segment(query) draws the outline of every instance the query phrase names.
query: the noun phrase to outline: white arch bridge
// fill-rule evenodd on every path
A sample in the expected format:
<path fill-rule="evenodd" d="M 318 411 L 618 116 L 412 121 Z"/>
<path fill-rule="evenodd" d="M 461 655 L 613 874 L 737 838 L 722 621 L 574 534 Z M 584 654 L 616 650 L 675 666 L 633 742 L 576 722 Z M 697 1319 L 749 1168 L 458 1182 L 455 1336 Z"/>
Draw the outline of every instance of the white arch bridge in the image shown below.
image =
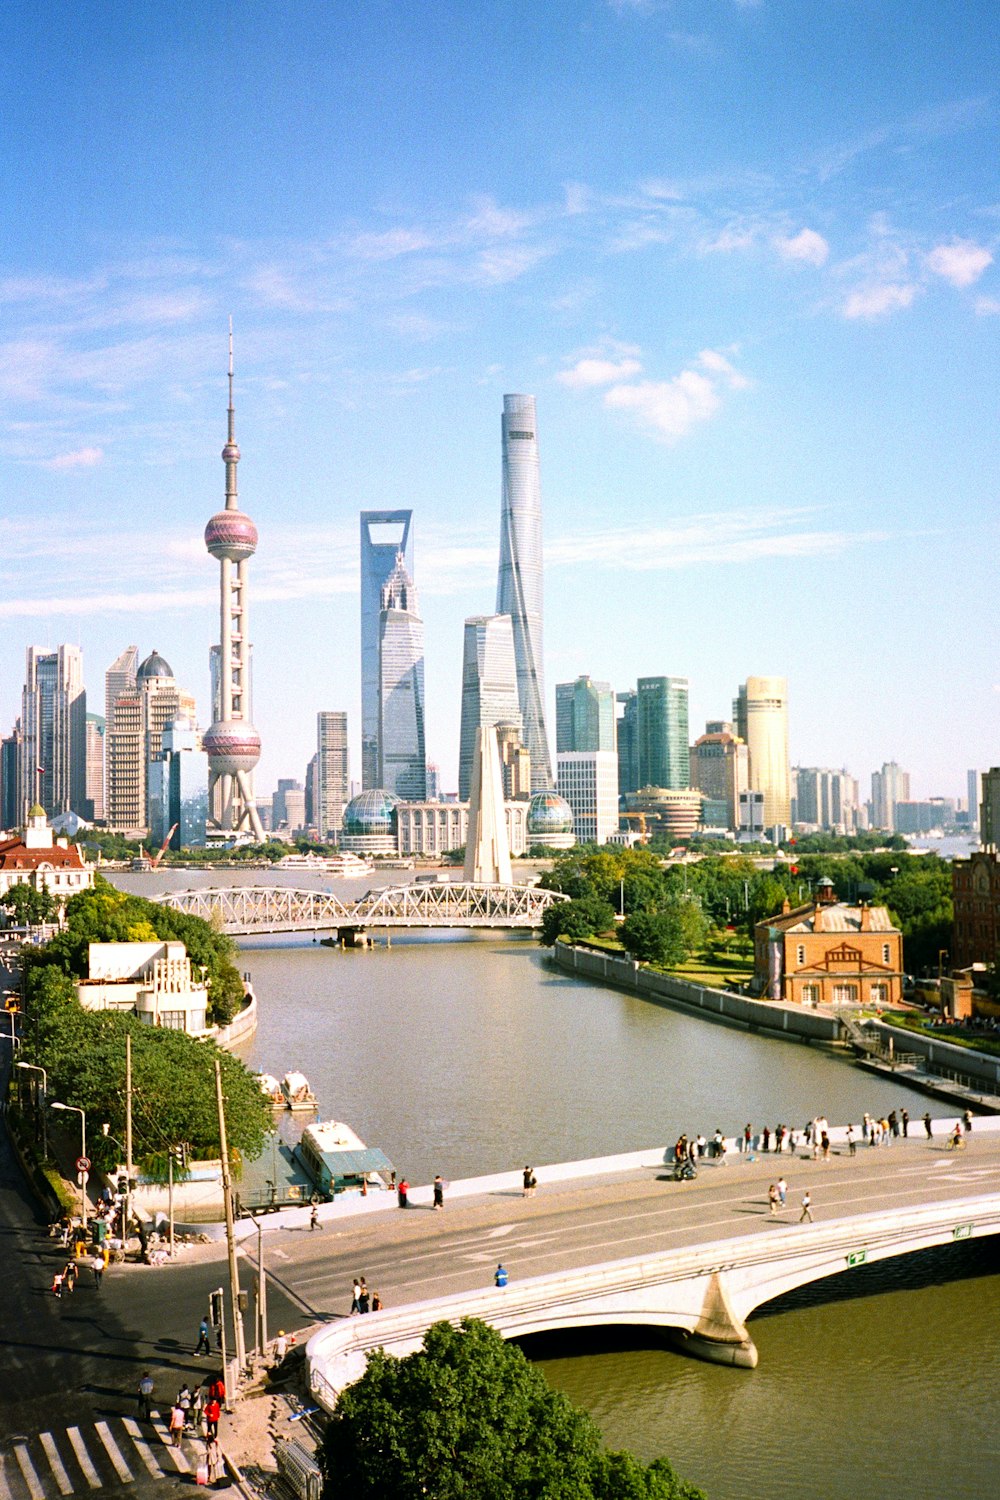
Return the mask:
<path fill-rule="evenodd" d="M 539 927 L 547 907 L 566 898 L 562 894 L 524 885 L 495 885 L 457 882 L 421 883 L 368 892 L 356 902 L 345 902 L 331 892 L 267 886 L 212 887 L 168 893 L 155 899 L 179 911 L 203 918 L 223 932 L 233 935 L 336 931 L 355 933 L 371 928 L 398 929 L 431 928 L 533 929 Z"/>

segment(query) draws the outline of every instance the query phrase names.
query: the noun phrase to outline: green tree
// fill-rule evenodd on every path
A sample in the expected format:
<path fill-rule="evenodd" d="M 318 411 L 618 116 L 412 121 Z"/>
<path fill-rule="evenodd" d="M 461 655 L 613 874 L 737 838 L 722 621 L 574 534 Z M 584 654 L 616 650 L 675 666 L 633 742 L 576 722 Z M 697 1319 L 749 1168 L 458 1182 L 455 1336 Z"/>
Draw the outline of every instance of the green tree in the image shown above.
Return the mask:
<path fill-rule="evenodd" d="M 541 941 L 545 946 L 551 946 L 560 936 L 576 941 L 611 931 L 615 925 L 615 912 L 609 903 L 594 895 L 586 895 L 578 899 L 556 903 L 549 907 L 543 915 Z"/>
<path fill-rule="evenodd" d="M 653 962 L 666 967 L 678 965 L 704 944 L 708 930 L 708 923 L 697 902 L 680 900 L 672 903 L 659 912 L 637 912 L 627 917 L 620 930 L 621 941 L 629 953 L 640 961 Z"/>
<path fill-rule="evenodd" d="M 325 1477 L 324 1500 L 569 1500 L 701 1500 L 701 1492 L 677 1479 L 663 1460 L 646 1469 L 628 1454 L 603 1454 L 596 1425 L 551 1387 L 520 1351 L 481 1321 L 464 1319 L 459 1328 L 440 1322 L 427 1330 L 422 1349 L 402 1359 L 377 1350 L 369 1356 L 365 1375 L 341 1394 L 325 1437 L 321 1460 Z"/>
<path fill-rule="evenodd" d="M 37 888 L 26 882 L 19 882 L 8 889 L 0 899 L 0 904 L 10 913 L 11 923 L 22 926 L 37 925 L 53 921 L 57 914 L 57 905 L 49 891 L 43 888 Z"/>

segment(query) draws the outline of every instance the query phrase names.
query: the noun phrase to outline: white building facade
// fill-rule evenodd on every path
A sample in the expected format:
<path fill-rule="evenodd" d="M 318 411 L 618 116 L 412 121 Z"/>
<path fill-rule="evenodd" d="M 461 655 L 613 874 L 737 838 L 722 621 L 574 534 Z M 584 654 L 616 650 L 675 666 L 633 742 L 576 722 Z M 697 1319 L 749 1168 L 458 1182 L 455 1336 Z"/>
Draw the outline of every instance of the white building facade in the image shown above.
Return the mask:
<path fill-rule="evenodd" d="M 604 844 L 618 828 L 618 757 L 615 751 L 566 752 L 557 756 L 557 790 L 573 810 L 575 835 L 578 843 Z"/>

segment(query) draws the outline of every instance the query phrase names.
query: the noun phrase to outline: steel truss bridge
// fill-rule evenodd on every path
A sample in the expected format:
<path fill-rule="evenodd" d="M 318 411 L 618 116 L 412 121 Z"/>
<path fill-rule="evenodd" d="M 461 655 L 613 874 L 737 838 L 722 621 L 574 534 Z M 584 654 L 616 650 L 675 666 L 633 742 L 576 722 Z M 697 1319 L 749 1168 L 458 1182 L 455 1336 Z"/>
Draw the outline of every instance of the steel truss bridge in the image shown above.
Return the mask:
<path fill-rule="evenodd" d="M 547 907 L 566 898 L 560 894 L 530 886 L 424 882 L 369 892 L 356 902 L 344 902 L 330 892 L 282 887 L 250 886 L 199 889 L 168 893 L 155 899 L 179 911 L 202 918 L 229 935 L 335 931 L 359 932 L 369 928 L 392 929 L 432 928 L 533 929 L 539 927 Z"/>

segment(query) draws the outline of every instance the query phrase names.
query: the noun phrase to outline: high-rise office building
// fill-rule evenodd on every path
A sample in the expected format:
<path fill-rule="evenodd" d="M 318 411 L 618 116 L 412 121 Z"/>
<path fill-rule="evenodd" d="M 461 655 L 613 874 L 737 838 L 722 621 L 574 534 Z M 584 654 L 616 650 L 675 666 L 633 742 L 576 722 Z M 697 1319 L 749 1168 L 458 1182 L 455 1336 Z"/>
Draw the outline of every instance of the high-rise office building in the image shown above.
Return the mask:
<path fill-rule="evenodd" d="M 287 834 L 296 833 L 304 824 L 306 795 L 302 783 L 293 778 L 279 778 L 276 789 L 272 796 L 272 829 Z"/>
<path fill-rule="evenodd" d="M 527 801 L 531 799 L 531 767 L 530 756 L 522 741 L 520 722 L 513 724 L 497 723 L 496 729 L 504 789 L 504 797 L 507 802 Z"/>
<path fill-rule="evenodd" d="M 378 783 L 381 788 L 402 800 L 426 800 L 426 762 L 424 712 L 424 629 L 414 585 L 401 552 L 382 590 L 379 620 L 379 676 Z"/>
<path fill-rule="evenodd" d="M 556 684 L 556 754 L 578 751 L 615 751 L 615 696 L 609 683 L 593 681 L 589 676 L 582 675 L 573 682 Z"/>
<path fill-rule="evenodd" d="M 307 766 L 304 784 L 304 796 L 305 826 L 309 829 L 316 829 L 318 821 L 319 793 L 319 755 L 318 750 L 310 759 Z"/>
<path fill-rule="evenodd" d="M 18 773 L 21 738 L 20 720 L 15 723 L 10 735 L 0 741 L 0 830 L 12 831 L 20 826 Z"/>
<path fill-rule="evenodd" d="M 380 713 L 379 675 L 379 635 L 382 593 L 401 553 L 411 579 L 414 571 L 411 534 L 412 510 L 363 511 L 360 516 L 360 589 L 362 789 L 379 788 L 379 747 L 378 740 Z"/>
<path fill-rule="evenodd" d="M 154 841 L 159 846 L 169 836 L 169 847 L 174 850 L 205 845 L 208 804 L 208 759 L 201 747 L 200 737 L 193 721 L 186 713 L 178 712 L 168 719 L 160 732 L 160 750 L 148 767 L 147 805 L 149 830 Z"/>
<path fill-rule="evenodd" d="M 104 753 L 105 731 L 105 719 L 99 715 L 88 713 L 86 717 L 85 736 L 86 793 L 87 819 L 91 821 L 103 821 L 105 802 L 105 757 Z"/>
<path fill-rule="evenodd" d="M 82 650 L 72 645 L 62 645 L 52 651 L 36 647 L 27 647 L 25 684 L 22 694 L 22 739 L 18 777 L 19 823 L 23 823 L 31 806 L 39 802 L 49 818 L 70 810 L 84 818 L 86 810 L 86 696 L 83 680 Z"/>
<path fill-rule="evenodd" d="M 220 629 L 217 693 L 213 693 L 213 721 L 203 737 L 203 746 L 209 757 L 209 814 L 213 827 L 224 835 L 242 831 L 262 842 L 263 833 L 253 789 L 253 771 L 260 759 L 261 739 L 251 721 L 251 654 L 249 620 L 249 560 L 257 550 L 258 532 L 251 518 L 239 509 L 236 469 L 241 455 L 235 437 L 233 346 L 230 326 L 229 345 L 227 441 L 221 454 L 225 465 L 225 508 L 211 517 L 204 532 L 205 547 L 220 566 Z"/>
<path fill-rule="evenodd" d="M 648 677 L 639 679 L 637 685 L 637 720 L 638 776 L 640 787 L 653 786 L 668 789 L 682 789 L 690 787 L 690 753 L 688 699 L 689 679 L 677 677 Z"/>
<path fill-rule="evenodd" d="M 120 695 L 134 693 L 138 661 L 138 646 L 129 644 L 111 664 L 105 672 L 105 734 L 109 735 L 113 723 L 114 705 Z M 106 756 L 104 802 L 106 809 L 110 799 L 110 794 L 107 778 L 107 759 Z"/>
<path fill-rule="evenodd" d="M 857 782 L 846 770 L 812 767 L 797 767 L 794 772 L 796 791 L 796 821 L 843 834 L 853 833 L 857 826 Z"/>
<path fill-rule="evenodd" d="M 523 736 L 514 641 L 513 623 L 509 615 L 500 614 L 492 616 L 476 616 L 465 620 L 463 643 L 462 688 L 459 758 L 459 799 L 465 801 L 469 797 L 478 730 L 500 724 L 515 726 Z"/>
<path fill-rule="evenodd" d="M 749 678 L 739 687 L 733 710 L 736 733 L 748 746 L 750 788 L 763 794 L 764 828 L 789 825 L 790 820 L 790 785 L 788 739 L 788 695 L 786 678 L 761 676 Z"/>
<path fill-rule="evenodd" d="M 980 828 L 980 810 L 983 797 L 983 772 L 970 769 L 967 773 L 967 798 L 969 827 L 974 831 Z"/>
<path fill-rule="evenodd" d="M 342 826 L 343 810 L 350 798 L 350 784 L 347 713 L 342 711 L 320 711 L 317 715 L 317 803 L 313 812 L 319 840 L 323 842 L 335 842 Z"/>
<path fill-rule="evenodd" d="M 621 709 L 616 722 L 616 735 L 619 773 L 619 796 L 625 796 L 639 790 L 638 731 L 638 693 L 634 690 L 616 693 L 616 703 Z"/>
<path fill-rule="evenodd" d="M 619 828 L 617 754 L 613 751 L 564 752 L 557 755 L 557 794 L 566 800 L 573 812 L 575 837 L 578 843 L 604 844 Z"/>
<path fill-rule="evenodd" d="M 896 832 L 896 803 L 910 801 L 910 774 L 894 762 L 884 763 L 880 772 L 871 772 L 872 823 L 874 828 Z"/>
<path fill-rule="evenodd" d="M 505 395 L 502 422 L 502 503 L 500 553 L 496 613 L 510 615 L 512 621 L 518 690 L 525 745 L 530 753 L 533 790 L 552 789 L 552 771 L 544 714 L 542 521 L 535 399 L 532 395 Z"/>
<path fill-rule="evenodd" d="M 747 746 L 731 732 L 731 725 L 715 729 L 714 725 L 723 721 L 713 721 L 706 728 L 706 733 L 696 740 L 690 751 L 691 785 L 702 793 L 705 799 L 724 804 L 726 809 L 726 827 L 736 831 L 740 825 L 740 795 L 749 787 L 749 758 Z"/>
<path fill-rule="evenodd" d="M 985 850 L 995 853 L 1000 852 L 1000 768 L 994 767 L 981 774 L 981 798 L 978 811 L 981 847 Z"/>
<path fill-rule="evenodd" d="M 192 694 L 178 687 L 171 666 L 154 650 L 135 670 L 133 687 L 113 696 L 111 721 L 105 725 L 104 743 L 106 800 L 105 816 L 110 828 L 124 830 L 152 829 L 165 805 L 162 779 L 151 770 L 161 757 L 163 732 L 168 723 L 180 715 L 193 726 L 196 720 L 196 703 Z M 157 783 L 155 816 L 150 800 L 154 778 Z"/>

